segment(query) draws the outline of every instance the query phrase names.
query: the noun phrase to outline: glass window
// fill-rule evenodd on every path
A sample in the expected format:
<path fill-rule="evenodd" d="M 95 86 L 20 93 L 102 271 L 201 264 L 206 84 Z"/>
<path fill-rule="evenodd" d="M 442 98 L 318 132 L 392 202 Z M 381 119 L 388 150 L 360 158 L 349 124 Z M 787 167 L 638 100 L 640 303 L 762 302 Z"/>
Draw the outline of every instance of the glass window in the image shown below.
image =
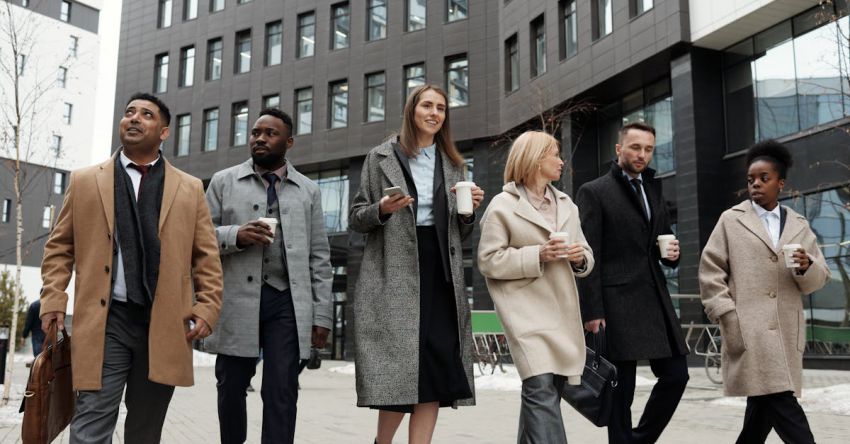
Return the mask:
<path fill-rule="evenodd" d="M 330 101 L 330 128 L 341 128 L 347 126 L 348 108 L 348 86 L 347 81 L 343 80 L 343 81 L 333 83 L 329 85 Z"/>
<path fill-rule="evenodd" d="M 517 34 L 513 34 L 505 43 L 505 59 L 506 63 L 505 72 L 505 88 L 506 92 L 511 92 L 517 90 L 519 87 L 519 58 L 518 49 Z"/>
<path fill-rule="evenodd" d="M 467 18 L 468 14 L 468 0 L 447 0 L 447 15 L 446 20 L 450 22 Z"/>
<path fill-rule="evenodd" d="M 180 157 L 189 155 L 190 147 L 191 119 L 191 114 L 186 114 L 177 117 L 177 132 L 175 152 L 175 156 Z"/>
<path fill-rule="evenodd" d="M 451 58 L 446 60 L 446 79 L 447 91 L 449 98 L 449 106 L 452 107 L 464 106 L 468 104 L 469 98 L 469 72 L 468 61 L 465 55 L 464 56 Z"/>
<path fill-rule="evenodd" d="M 652 9 L 654 2 L 653 0 L 630 0 L 630 13 L 632 17 L 642 14 L 648 10 Z"/>
<path fill-rule="evenodd" d="M 79 37 L 75 36 L 70 36 L 69 45 L 69 57 L 76 58 L 78 54 Z"/>
<path fill-rule="evenodd" d="M 406 32 L 413 31 L 426 28 L 426 4 L 425 0 L 407 0 Z"/>
<path fill-rule="evenodd" d="M 217 80 L 221 78 L 222 67 L 223 47 L 222 38 L 218 38 L 207 41 L 207 61 L 206 76 L 207 80 Z"/>
<path fill-rule="evenodd" d="M 295 134 L 299 135 L 312 133 L 312 123 L 313 103 L 312 105 L 313 95 L 312 88 L 304 88 L 296 91 L 296 105 Z"/>
<path fill-rule="evenodd" d="M 184 0 L 184 6 L 183 17 L 184 21 L 189 20 L 197 18 L 198 6 L 198 0 Z"/>
<path fill-rule="evenodd" d="M 350 18 L 349 5 L 347 2 L 338 4 L 332 6 L 332 34 L 331 39 L 332 49 L 341 49 L 349 46 L 350 28 Z"/>
<path fill-rule="evenodd" d="M 280 21 L 270 23 L 266 24 L 265 37 L 265 65 L 268 66 L 277 65 L 281 63 L 282 55 L 282 22 Z"/>
<path fill-rule="evenodd" d="M 758 120 L 757 125 L 760 139 L 776 138 L 799 131 L 799 123 L 796 90 L 794 59 L 794 47 L 791 38 L 791 28 L 789 20 L 757 36 L 754 40 L 756 51 L 763 54 L 754 61 L 755 87 Z M 766 51 L 760 48 L 768 47 L 773 44 L 775 40 L 781 41 L 778 45 L 769 47 Z"/>
<path fill-rule="evenodd" d="M 639 121 L 644 122 L 654 127 L 656 131 L 656 137 L 655 148 L 652 160 L 652 166 L 658 175 L 670 173 L 675 171 L 675 153 L 673 143 L 672 116 L 672 98 L 668 97 L 644 107 L 627 115 L 623 119 L 623 124 Z"/>
<path fill-rule="evenodd" d="M 380 121 L 384 120 L 385 116 L 386 77 L 384 72 L 370 74 L 366 76 L 366 99 L 365 120 L 368 122 Z"/>
<path fill-rule="evenodd" d="M 3 203 L 2 214 L 2 222 L 5 223 L 9 223 L 11 218 L 12 203 L 11 199 L 4 199 Z"/>
<path fill-rule="evenodd" d="M 162 93 L 166 92 L 167 88 L 168 75 L 169 55 L 167 54 L 161 54 L 156 56 L 155 61 L 154 91 L 156 93 Z"/>
<path fill-rule="evenodd" d="M 315 13 L 309 12 L 298 16 L 298 34 L 297 38 L 298 42 L 298 52 L 297 57 L 299 58 L 312 56 L 314 54 L 315 40 Z"/>
<path fill-rule="evenodd" d="M 234 63 L 234 72 L 238 74 L 241 73 L 245 73 L 250 71 L 251 63 L 251 31 L 249 29 L 241 31 L 236 34 L 236 39 Z"/>
<path fill-rule="evenodd" d="M 172 16 L 172 0 L 159 0 L 158 15 L 157 28 L 166 28 L 171 26 Z"/>
<path fill-rule="evenodd" d="M 426 80 L 425 73 L 425 63 L 419 63 L 417 64 L 409 65 L 404 68 L 404 82 L 403 101 L 406 101 L 406 99 L 416 87 L 424 85 Z"/>
<path fill-rule="evenodd" d="M 70 103 L 65 102 L 63 108 L 63 122 L 66 124 L 71 124 L 73 105 Z"/>
<path fill-rule="evenodd" d="M 245 4 L 250 2 L 252 0 L 237 0 L 237 4 Z"/>
<path fill-rule="evenodd" d="M 210 0 L 209 7 L 209 11 L 211 12 L 215 12 L 223 10 L 225 6 L 225 0 Z"/>
<path fill-rule="evenodd" d="M 324 213 L 325 227 L 328 234 L 347 232 L 348 223 L 349 193 L 349 180 L 347 174 L 341 170 L 331 170 L 329 171 L 323 171 L 309 175 L 318 185 L 321 193 L 322 201 L 322 208 Z"/>
<path fill-rule="evenodd" d="M 277 93 L 273 95 L 268 95 L 263 98 L 263 108 L 280 108 L 280 97 Z"/>
<path fill-rule="evenodd" d="M 50 228 L 51 224 L 52 217 L 53 211 L 53 205 L 49 205 L 44 207 L 43 212 L 42 224 L 42 228 Z"/>
<path fill-rule="evenodd" d="M 613 29 L 613 19 L 612 0 L 595 0 L 596 26 L 595 38 L 601 38 L 611 33 Z"/>
<path fill-rule="evenodd" d="M 70 21 L 71 11 L 71 3 L 68 1 L 62 1 L 61 3 L 60 16 L 60 20 L 65 22 L 69 22 Z"/>
<path fill-rule="evenodd" d="M 204 111 L 204 123 L 203 136 L 204 142 L 202 148 L 203 152 L 214 151 L 217 149 L 218 139 L 219 109 L 215 108 L 216 109 L 208 109 Z"/>
<path fill-rule="evenodd" d="M 843 34 L 839 27 L 831 24 L 816 29 L 794 39 L 794 53 L 795 57 L 797 98 L 799 108 L 800 128 L 803 129 L 838 120 L 844 116 L 844 100 L 850 93 L 846 86 L 847 64 L 847 34 Z M 841 22 L 847 23 L 846 16 Z"/>
<path fill-rule="evenodd" d="M 233 104 L 232 111 L 231 134 L 232 147 L 239 146 L 247 144 L 248 124 L 248 102 L 239 102 Z"/>
<path fill-rule="evenodd" d="M 195 58 L 195 47 L 187 47 L 181 49 L 180 83 L 180 87 L 188 87 L 193 85 Z"/>
<path fill-rule="evenodd" d="M 57 72 L 56 85 L 57 87 L 62 88 L 66 88 L 67 82 L 67 68 L 63 67 L 59 67 Z"/>
<path fill-rule="evenodd" d="M 53 193 L 61 195 L 65 193 L 66 179 L 66 173 L 58 171 L 54 173 Z"/>
<path fill-rule="evenodd" d="M 544 16 L 542 14 L 531 23 L 531 43 L 532 47 L 531 54 L 531 76 L 534 77 L 542 74 L 546 72 L 546 45 L 545 22 Z"/>
<path fill-rule="evenodd" d="M 559 29 L 561 35 L 560 44 L 560 59 L 562 60 L 576 55 L 578 47 L 577 36 L 577 25 L 576 0 L 562 0 L 560 3 L 560 9 L 561 17 Z"/>
<path fill-rule="evenodd" d="M 29 5 L 29 0 L 21 0 L 21 6 L 24 7 L 28 7 Z"/>
<path fill-rule="evenodd" d="M 62 137 L 58 135 L 52 135 L 50 148 L 54 153 L 58 153 L 61 152 L 62 144 Z"/>
<path fill-rule="evenodd" d="M 387 5 L 386 0 L 368 0 L 367 29 L 367 40 L 374 40 L 386 38 L 387 34 Z"/>

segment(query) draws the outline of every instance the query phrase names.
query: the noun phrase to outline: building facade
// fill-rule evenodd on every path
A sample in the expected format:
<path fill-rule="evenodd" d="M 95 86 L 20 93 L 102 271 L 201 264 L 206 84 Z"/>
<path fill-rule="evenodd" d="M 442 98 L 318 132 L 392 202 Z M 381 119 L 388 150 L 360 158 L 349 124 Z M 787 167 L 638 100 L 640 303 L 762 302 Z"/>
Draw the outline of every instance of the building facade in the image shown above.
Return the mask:
<path fill-rule="evenodd" d="M 697 294 L 698 257 L 721 211 L 743 199 L 745 170 L 742 153 L 753 141 L 773 136 L 792 145 L 797 163 L 788 182 L 795 192 L 785 203 L 804 211 L 821 237 L 835 277 L 826 289 L 808 298 L 811 356 L 850 356 L 844 333 L 848 325 L 847 236 L 842 225 L 849 215 L 850 173 L 827 159 L 850 163 L 845 125 L 850 114 L 850 90 L 847 86 L 847 44 L 845 4 L 802 0 L 689 2 L 684 0 L 357 0 L 346 1 L 160 0 L 156 2 L 123 2 L 116 109 L 120 111 L 133 91 L 153 91 L 171 106 L 173 135 L 164 145 L 164 153 L 175 165 L 204 179 L 248 157 L 247 131 L 262 106 L 277 106 L 294 116 L 295 145 L 288 158 L 321 185 L 335 273 L 336 325 L 334 355 L 351 357 L 352 343 L 344 334 L 352 321 L 349 309 L 364 239 L 347 229 L 347 206 L 357 189 L 364 154 L 399 128 L 406 91 L 424 82 L 442 85 L 448 91 L 453 134 L 475 180 L 492 197 L 501 190 L 502 171 L 510 140 L 518 131 L 545 126 L 559 138 L 567 165 L 560 185 L 568 194 L 609 169 L 619 126 L 639 119 L 657 127 L 657 148 L 652 166 L 658 170 L 684 252 L 679 270 L 666 270 L 674 293 Z M 475 309 L 493 308 L 482 277 L 474 268 L 477 231 L 464 248 L 468 294 Z M 681 300 L 683 321 L 703 321 L 699 301 Z"/>

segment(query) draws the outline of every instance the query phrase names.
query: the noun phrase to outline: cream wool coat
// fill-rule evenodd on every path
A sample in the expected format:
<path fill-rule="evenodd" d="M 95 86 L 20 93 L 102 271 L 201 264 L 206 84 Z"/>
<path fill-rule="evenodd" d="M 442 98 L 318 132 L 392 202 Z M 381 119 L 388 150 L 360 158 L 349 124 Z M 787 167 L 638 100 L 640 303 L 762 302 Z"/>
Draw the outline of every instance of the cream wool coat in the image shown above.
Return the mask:
<path fill-rule="evenodd" d="M 773 245 L 767 231 L 751 203 L 749 199 L 724 212 L 716 225 L 702 254 L 699 272 L 701 296 L 705 311 L 712 322 L 719 322 L 723 339 L 721 360 L 725 396 L 755 396 L 790 391 L 800 398 L 802 382 L 802 358 L 806 339 L 805 322 L 801 296 L 819 290 L 828 281 L 830 273 L 813 233 L 804 217 L 786 207 L 786 221 L 776 249 Z M 785 267 L 781 246 L 793 243 L 801 244 L 813 262 L 803 276 Z"/>
<path fill-rule="evenodd" d="M 493 198 L 481 221 L 481 235 L 478 251 L 478 266 L 486 281 L 497 311 L 503 323 L 513 359 L 522 380 L 534 376 L 549 373 L 567 376 L 571 383 L 578 383 L 584 367 L 586 353 L 583 327 L 575 278 L 585 276 L 592 271 L 594 264 L 593 254 L 582 232 L 578 209 L 568 196 L 552 187 L 557 207 L 556 231 L 569 232 L 571 242 L 578 243 L 585 249 L 586 268 L 575 274 L 567 259 L 540 264 L 538 247 L 548 241 L 551 230 L 543 217 L 519 191 L 512 181 L 503 186 L 503 192 Z"/>

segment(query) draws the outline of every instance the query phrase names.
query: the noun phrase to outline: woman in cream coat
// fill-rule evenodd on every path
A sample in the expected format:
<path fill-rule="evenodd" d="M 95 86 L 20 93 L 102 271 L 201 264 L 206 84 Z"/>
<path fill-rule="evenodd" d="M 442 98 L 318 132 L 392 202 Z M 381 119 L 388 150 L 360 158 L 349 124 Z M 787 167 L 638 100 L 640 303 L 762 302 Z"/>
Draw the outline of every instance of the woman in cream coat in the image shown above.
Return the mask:
<path fill-rule="evenodd" d="M 582 232 L 577 207 L 566 194 L 559 191 L 549 183 L 560 178 L 563 164 L 557 141 L 546 133 L 533 131 L 522 134 L 513 144 L 505 167 L 503 192 L 493 198 L 482 219 L 478 256 L 478 268 L 486 278 L 488 289 L 503 323 L 512 355 L 523 383 L 518 443 L 567 443 L 560 409 L 560 395 L 563 384 L 579 384 L 585 361 L 585 343 L 575 278 L 587 275 L 593 268 L 593 256 Z M 550 236 L 554 232 L 567 232 L 569 241 Z"/>
<path fill-rule="evenodd" d="M 719 322 L 723 340 L 721 355 L 725 395 L 730 396 L 747 396 L 747 406 L 739 443 L 763 443 L 772 427 L 784 442 L 814 443 L 813 437 L 804 413 L 794 397 L 801 397 L 802 359 L 806 336 L 802 300 L 801 296 L 821 289 L 829 278 L 830 273 L 813 232 L 805 218 L 789 208 L 780 206 L 777 199 L 792 161 L 789 151 L 779 143 L 769 140 L 753 146 L 747 154 L 747 181 L 750 198 L 724 212 L 714 229 L 702 254 L 699 275 L 702 301 L 708 316 L 713 322 Z M 786 267 L 782 246 L 796 243 L 802 247 L 793 254 L 797 268 Z"/>

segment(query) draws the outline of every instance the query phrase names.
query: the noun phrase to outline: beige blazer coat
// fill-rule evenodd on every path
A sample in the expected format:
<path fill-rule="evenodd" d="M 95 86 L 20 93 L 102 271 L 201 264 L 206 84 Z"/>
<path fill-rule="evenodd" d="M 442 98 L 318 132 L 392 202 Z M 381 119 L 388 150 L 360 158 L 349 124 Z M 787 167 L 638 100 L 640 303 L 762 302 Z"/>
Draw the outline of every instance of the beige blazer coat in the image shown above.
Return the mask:
<path fill-rule="evenodd" d="M 747 200 L 724 212 L 715 227 L 702 254 L 699 270 L 700 292 L 705 311 L 712 322 L 719 322 L 723 341 L 721 361 L 724 383 L 724 391 L 727 396 L 756 396 L 793 390 L 796 397 L 801 397 L 802 359 L 806 337 L 802 300 L 801 296 L 819 290 L 828 281 L 830 273 L 814 234 L 805 218 L 785 206 L 786 220 L 776 249 L 751 202 Z M 794 243 L 801 244 L 813 262 L 805 274 L 800 275 L 785 266 L 781 246 Z"/>
<path fill-rule="evenodd" d="M 72 272 L 76 268 L 74 314 L 72 324 L 72 364 L 74 389 L 79 390 L 99 390 L 101 386 L 106 320 L 110 305 L 114 230 L 114 156 L 106 162 L 72 172 L 62 208 L 44 249 L 44 255 L 41 269 L 43 282 L 41 313 L 65 312 L 68 299 L 66 291 Z M 163 158 L 165 169 L 163 195 L 159 221 L 159 235 L 161 243 L 160 268 L 149 328 L 149 380 L 176 387 L 193 385 L 192 348 L 184 336 L 188 331 L 188 319 L 194 314 L 205 320 L 212 329 L 217 322 L 221 305 L 222 275 L 217 243 L 201 181 L 173 167 Z"/>
<path fill-rule="evenodd" d="M 552 188 L 557 207 L 556 230 L 569 232 L 571 242 L 581 244 L 585 250 L 586 266 L 579 272 L 575 272 L 567 259 L 540 264 L 538 247 L 548 241 L 551 230 L 543 217 L 519 191 L 515 183 L 511 182 L 503 186 L 503 191 L 492 199 L 481 221 L 481 234 L 478 250 L 478 267 L 486 279 L 487 286 L 503 324 L 514 362 L 522 379 L 543 374 L 552 373 L 568 377 L 571 383 L 578 383 L 584 367 L 586 353 L 583 327 L 575 278 L 585 276 L 592 271 L 594 264 L 593 254 L 582 231 L 577 207 L 566 194 Z"/>

